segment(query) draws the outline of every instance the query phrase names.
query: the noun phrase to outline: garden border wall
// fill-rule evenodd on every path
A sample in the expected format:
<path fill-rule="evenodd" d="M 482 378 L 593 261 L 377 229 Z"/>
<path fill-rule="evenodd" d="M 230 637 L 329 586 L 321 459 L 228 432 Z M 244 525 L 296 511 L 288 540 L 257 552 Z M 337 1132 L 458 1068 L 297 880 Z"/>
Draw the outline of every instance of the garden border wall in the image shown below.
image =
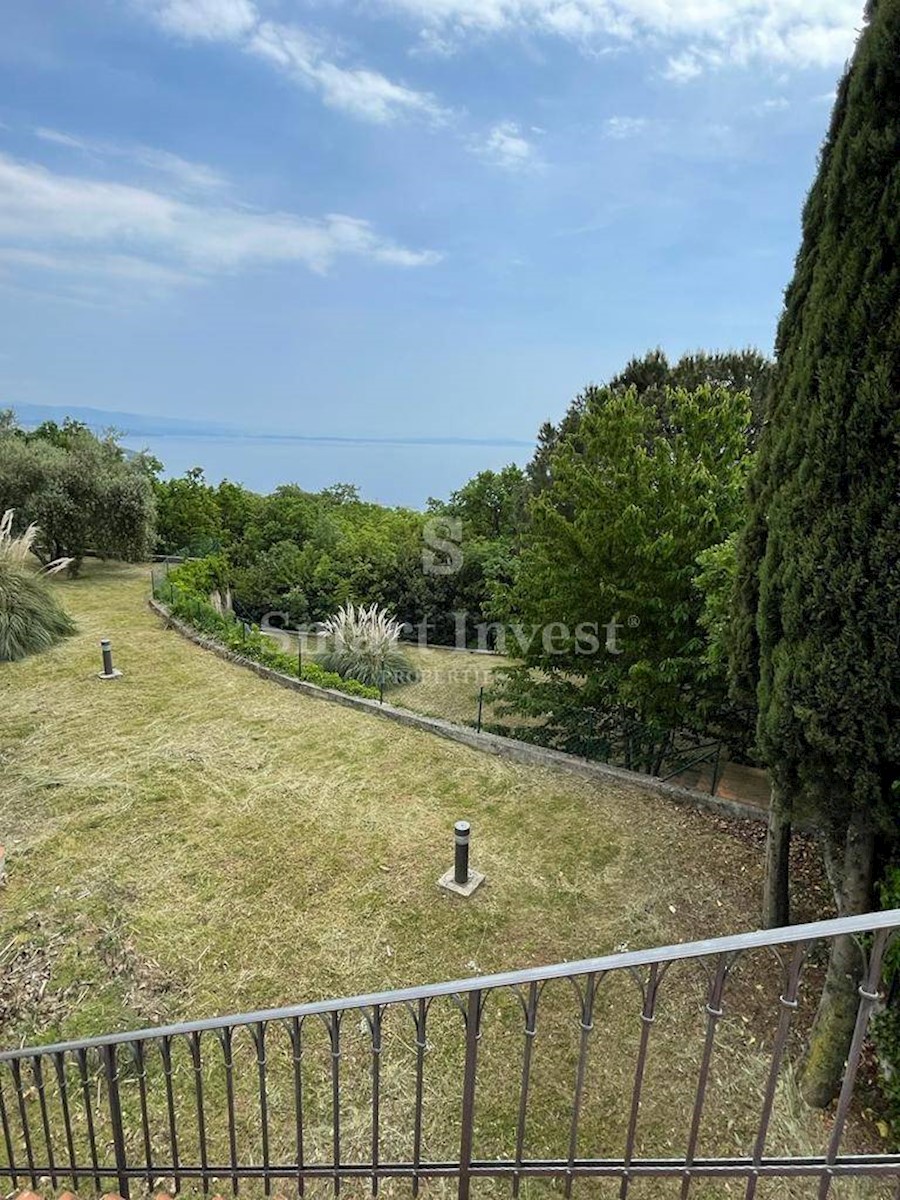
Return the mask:
<path fill-rule="evenodd" d="M 759 821 L 767 821 L 767 812 L 757 806 L 722 797 L 714 796 L 643 774 L 499 735 L 485 732 L 374 700 L 352 696 L 300 680 L 237 654 L 213 639 L 202 634 L 171 614 L 167 607 L 151 597 L 148 602 L 151 609 L 186 639 L 228 661 L 248 669 L 265 679 L 308 696 L 358 710 L 517 762 L 563 770 L 591 778 L 612 780 L 658 794 L 675 802 L 688 805 L 728 817 Z"/>

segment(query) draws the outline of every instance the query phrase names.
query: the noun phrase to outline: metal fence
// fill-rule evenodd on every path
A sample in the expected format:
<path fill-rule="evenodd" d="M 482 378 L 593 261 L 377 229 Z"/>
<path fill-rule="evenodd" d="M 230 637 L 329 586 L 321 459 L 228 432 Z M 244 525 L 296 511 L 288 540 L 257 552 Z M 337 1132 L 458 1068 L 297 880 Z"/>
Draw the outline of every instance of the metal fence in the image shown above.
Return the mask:
<path fill-rule="evenodd" d="M 16 1186 L 59 1186 L 64 1180 L 87 1189 L 169 1186 L 238 1189 L 252 1180 L 269 1195 L 274 1182 L 303 1191 L 323 1179 L 336 1196 L 344 1182 L 376 1193 L 384 1179 L 407 1179 L 415 1196 L 424 1181 L 443 1180 L 465 1200 L 474 1181 L 490 1180 L 516 1197 L 526 1182 L 554 1180 L 568 1198 L 577 1180 L 609 1180 L 621 1198 L 649 1177 L 669 1179 L 682 1197 L 737 1179 L 748 1199 L 774 1180 L 806 1179 L 821 1199 L 846 1176 L 900 1181 L 900 1153 L 861 1153 L 843 1146 L 869 1019 L 879 999 L 885 951 L 900 921 L 898 910 L 465 980 L 232 1016 L 0 1053 L 0 1118 L 3 1158 L 0 1175 Z M 786 1143 L 775 1119 L 791 1057 L 802 1043 L 822 985 L 828 946 L 837 937 L 853 937 L 863 964 L 855 1028 L 838 1103 L 817 1154 Z M 661 1153 L 651 1126 L 671 1113 L 675 1128 L 683 1118 L 683 1141 Z M 737 1093 L 752 1116 L 726 1122 L 728 1097 Z M 754 1070 L 741 1076 L 740 1047 L 745 1046 Z M 604 1029 L 615 1029 L 614 1045 L 604 1044 Z M 539 1117 L 541 1132 L 536 1145 L 530 1131 Z M 730 1020 L 745 1036 L 725 1035 Z"/>

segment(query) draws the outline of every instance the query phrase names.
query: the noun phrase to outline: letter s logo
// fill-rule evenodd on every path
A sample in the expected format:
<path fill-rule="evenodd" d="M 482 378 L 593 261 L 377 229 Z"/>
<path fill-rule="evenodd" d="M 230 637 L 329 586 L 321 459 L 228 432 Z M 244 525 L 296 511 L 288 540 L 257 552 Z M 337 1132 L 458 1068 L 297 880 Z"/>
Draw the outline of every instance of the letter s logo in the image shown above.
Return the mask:
<path fill-rule="evenodd" d="M 427 521 L 423 528 L 423 539 L 425 543 L 422 553 L 423 572 L 428 575 L 453 575 L 461 569 L 464 559 L 460 544 L 462 540 L 462 522 L 460 518 L 436 517 Z"/>

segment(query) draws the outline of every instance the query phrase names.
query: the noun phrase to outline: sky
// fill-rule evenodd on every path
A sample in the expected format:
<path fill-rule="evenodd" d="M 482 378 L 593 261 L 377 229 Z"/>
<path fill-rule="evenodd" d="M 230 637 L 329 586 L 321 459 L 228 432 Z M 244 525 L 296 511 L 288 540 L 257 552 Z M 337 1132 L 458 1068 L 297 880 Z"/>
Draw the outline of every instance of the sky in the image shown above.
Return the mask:
<path fill-rule="evenodd" d="M 669 353 L 756 345 L 768 353 L 799 240 L 800 213 L 828 122 L 834 89 L 863 20 L 855 0 L 5 0 L 0 45 L 0 405 L 65 405 L 228 424 L 243 429 L 355 440 L 352 454 L 340 440 L 277 453 L 253 443 L 148 439 L 171 472 L 197 463 L 260 489 L 291 479 L 311 488 L 351 479 L 373 500 L 416 504 L 457 487 L 478 468 L 522 460 L 542 421 L 558 419 L 580 387 L 612 376 L 633 355 L 659 345 Z"/>

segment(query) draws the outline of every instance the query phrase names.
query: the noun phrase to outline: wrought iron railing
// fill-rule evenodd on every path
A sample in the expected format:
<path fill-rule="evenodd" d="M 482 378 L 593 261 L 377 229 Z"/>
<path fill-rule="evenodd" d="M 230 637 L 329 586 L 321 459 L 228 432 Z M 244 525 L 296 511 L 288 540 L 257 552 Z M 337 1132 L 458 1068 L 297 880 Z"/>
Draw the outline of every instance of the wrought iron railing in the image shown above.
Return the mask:
<path fill-rule="evenodd" d="M 253 1180 L 268 1194 L 275 1180 L 304 1192 L 311 1180 L 325 1180 L 337 1195 L 343 1181 L 357 1181 L 376 1194 L 381 1180 L 410 1180 L 414 1196 L 423 1181 L 445 1180 L 466 1200 L 473 1180 L 494 1180 L 517 1196 L 526 1181 L 555 1179 L 568 1198 L 577 1179 L 613 1179 L 621 1198 L 649 1176 L 680 1180 L 680 1195 L 723 1195 L 723 1181 L 738 1179 L 750 1199 L 761 1181 L 811 1179 L 821 1199 L 843 1178 L 900 1179 L 900 1153 L 861 1152 L 854 1125 L 850 1149 L 843 1147 L 868 1023 L 879 996 L 885 951 L 900 921 L 898 910 L 502 974 L 16 1050 L 0 1053 L 1 1176 L 15 1185 L 114 1188 L 127 1197 L 131 1185 L 233 1189 Z M 838 936 L 856 939 L 862 970 L 854 1033 L 837 1104 L 818 1152 L 791 1143 L 791 1128 L 780 1126 L 793 1053 L 800 1047 L 822 986 L 828 946 Z"/>

